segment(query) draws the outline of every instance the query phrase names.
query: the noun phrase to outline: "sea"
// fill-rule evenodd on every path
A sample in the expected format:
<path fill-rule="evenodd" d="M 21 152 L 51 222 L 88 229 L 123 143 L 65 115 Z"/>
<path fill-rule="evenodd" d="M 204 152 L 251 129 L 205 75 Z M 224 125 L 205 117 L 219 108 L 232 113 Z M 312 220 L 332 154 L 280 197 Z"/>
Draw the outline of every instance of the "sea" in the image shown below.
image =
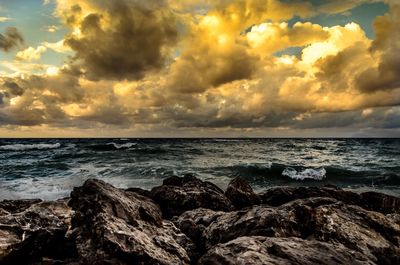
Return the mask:
<path fill-rule="evenodd" d="M 121 188 L 134 187 L 149 189 L 162 184 L 163 179 L 173 175 L 180 176 L 190 173 L 200 178 L 214 183 L 225 189 L 232 178 L 239 176 L 247 180 L 255 191 L 262 192 L 269 188 L 279 186 L 323 186 L 329 184 L 359 192 L 372 190 L 400 196 L 400 139 L 255 139 L 251 138 L 235 139 L 152 139 L 118 138 L 116 139 L 0 139 L 0 200 L 7 199 L 39 198 L 49 200 L 67 197 L 73 188 L 82 184 L 86 180 L 92 178 L 100 179 Z"/>

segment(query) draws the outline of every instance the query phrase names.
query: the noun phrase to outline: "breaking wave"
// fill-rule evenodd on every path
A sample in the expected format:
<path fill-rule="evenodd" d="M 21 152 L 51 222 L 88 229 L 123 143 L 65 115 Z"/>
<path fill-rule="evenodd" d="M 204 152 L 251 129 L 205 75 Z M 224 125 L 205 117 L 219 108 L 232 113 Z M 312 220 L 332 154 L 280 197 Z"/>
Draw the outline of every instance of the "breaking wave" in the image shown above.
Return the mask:
<path fill-rule="evenodd" d="M 326 176 L 326 171 L 324 168 L 318 169 L 313 169 L 309 168 L 302 170 L 297 171 L 296 169 L 289 167 L 287 169 L 286 167 L 282 173 L 282 175 L 290 178 L 296 180 L 303 180 L 307 179 L 318 180 L 322 180 L 327 177 Z"/>

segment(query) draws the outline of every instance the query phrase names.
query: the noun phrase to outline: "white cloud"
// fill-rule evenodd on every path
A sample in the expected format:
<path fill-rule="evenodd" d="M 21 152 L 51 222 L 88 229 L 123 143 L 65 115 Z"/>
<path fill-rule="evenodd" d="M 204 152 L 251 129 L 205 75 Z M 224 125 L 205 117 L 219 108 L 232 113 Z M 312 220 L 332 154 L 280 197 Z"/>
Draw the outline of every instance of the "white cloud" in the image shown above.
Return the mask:
<path fill-rule="evenodd" d="M 20 51 L 16 54 L 16 58 L 19 60 L 24 61 L 29 61 L 27 62 L 38 60 L 40 59 L 42 54 L 47 51 L 47 48 L 44 46 L 39 46 L 36 48 L 30 47 L 24 50 Z"/>

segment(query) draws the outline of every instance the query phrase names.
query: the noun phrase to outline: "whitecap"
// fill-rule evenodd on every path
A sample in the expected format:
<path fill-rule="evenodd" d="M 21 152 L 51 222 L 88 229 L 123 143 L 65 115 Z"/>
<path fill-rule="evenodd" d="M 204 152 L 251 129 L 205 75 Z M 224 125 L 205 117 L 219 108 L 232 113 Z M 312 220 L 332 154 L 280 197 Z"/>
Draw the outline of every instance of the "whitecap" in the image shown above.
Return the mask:
<path fill-rule="evenodd" d="M 112 145 L 117 149 L 127 149 L 131 148 L 137 144 L 135 143 L 129 143 L 119 144 L 112 142 L 113 143 L 108 143 L 108 145 Z"/>
<path fill-rule="evenodd" d="M 0 146 L 0 150 L 9 151 L 15 151 L 34 150 L 41 150 L 52 149 L 56 149 L 61 147 L 61 145 L 60 143 L 50 144 L 46 144 L 40 143 L 42 144 L 18 144 L 6 145 Z"/>
<path fill-rule="evenodd" d="M 287 169 L 286 167 L 282 173 L 282 175 L 290 178 L 296 180 L 303 180 L 308 179 L 319 180 L 323 180 L 326 176 L 326 171 L 324 168 L 316 169 L 312 169 L 308 168 L 303 170 L 298 171 L 294 168 L 288 167 Z"/>

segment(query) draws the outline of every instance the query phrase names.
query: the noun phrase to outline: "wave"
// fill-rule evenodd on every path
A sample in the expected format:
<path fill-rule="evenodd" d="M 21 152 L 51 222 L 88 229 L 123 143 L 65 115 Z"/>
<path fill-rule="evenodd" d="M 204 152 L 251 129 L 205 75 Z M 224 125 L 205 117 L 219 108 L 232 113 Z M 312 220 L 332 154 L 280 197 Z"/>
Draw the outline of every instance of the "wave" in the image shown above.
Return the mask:
<path fill-rule="evenodd" d="M 90 145 L 86 148 L 89 148 L 95 151 L 110 151 L 127 150 L 132 151 L 137 153 L 154 154 L 164 153 L 167 151 L 166 150 L 158 146 L 152 147 L 139 147 L 138 148 L 137 143 L 133 143 L 129 142 L 128 143 L 120 144 L 113 142 L 109 142 L 111 143 Z"/>
<path fill-rule="evenodd" d="M 357 171 L 335 166 L 315 167 L 299 166 L 295 166 L 276 163 L 249 163 L 247 164 L 241 164 L 225 167 L 218 167 L 213 169 L 222 175 L 224 174 L 230 176 L 240 176 L 252 181 L 264 181 L 281 184 L 284 183 L 299 182 L 330 183 L 353 184 L 358 184 L 362 183 L 372 185 L 376 180 L 376 184 L 389 183 L 397 183 L 400 179 L 397 175 L 383 175 L 379 172 L 366 170 L 362 171 Z"/>
<path fill-rule="evenodd" d="M 15 151 L 34 150 L 41 150 L 56 149 L 61 147 L 61 145 L 60 143 L 56 143 L 54 144 L 16 144 L 6 145 L 0 146 L 0 150 L 7 151 Z"/>
<path fill-rule="evenodd" d="M 101 151 L 109 151 L 125 149 L 129 149 L 138 144 L 136 143 L 130 143 L 118 144 L 113 142 L 109 142 L 111 143 L 90 145 L 89 148 L 94 150 Z"/>
<path fill-rule="evenodd" d="M 305 168 L 307 169 L 297 171 L 296 169 L 289 167 L 287 169 L 286 167 L 282 173 L 282 176 L 285 176 L 295 180 L 303 180 L 307 179 L 318 180 L 322 180 L 327 177 L 326 176 L 326 172 L 325 168 L 315 169 L 309 168 Z"/>

